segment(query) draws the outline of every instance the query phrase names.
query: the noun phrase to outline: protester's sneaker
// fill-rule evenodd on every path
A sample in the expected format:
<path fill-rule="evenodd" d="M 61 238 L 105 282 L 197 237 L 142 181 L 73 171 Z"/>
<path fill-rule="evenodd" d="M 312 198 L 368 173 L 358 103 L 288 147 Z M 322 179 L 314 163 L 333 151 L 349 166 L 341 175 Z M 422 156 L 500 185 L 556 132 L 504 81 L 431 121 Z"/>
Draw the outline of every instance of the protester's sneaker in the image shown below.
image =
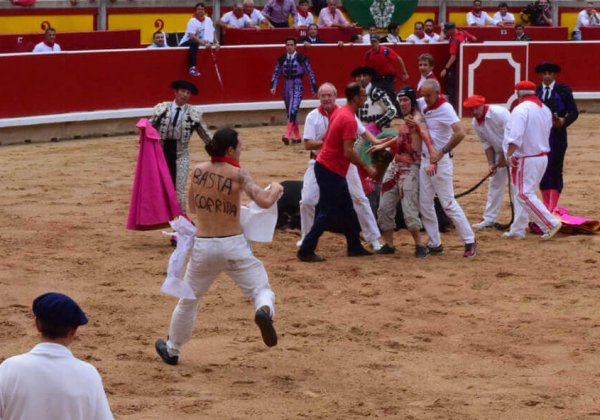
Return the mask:
<path fill-rule="evenodd" d="M 504 232 L 502 236 L 507 239 L 512 239 L 523 240 L 525 237 L 525 235 L 509 231 L 505 232 Z"/>
<path fill-rule="evenodd" d="M 415 254 L 416 258 L 425 258 L 429 256 L 430 254 L 429 250 L 427 246 L 417 245 L 416 244 L 415 250 Z"/>
<path fill-rule="evenodd" d="M 305 262 L 321 262 L 325 261 L 325 258 L 318 255 L 313 252 L 314 253 L 308 254 L 303 254 L 298 251 L 297 253 L 297 257 L 300 261 Z"/>
<path fill-rule="evenodd" d="M 482 221 L 482 222 L 474 224 L 471 226 L 475 229 L 486 229 L 493 228 L 495 225 L 495 223 L 490 221 Z"/>
<path fill-rule="evenodd" d="M 269 313 L 270 311 L 268 306 L 263 306 L 257 310 L 255 314 L 255 322 L 258 326 L 261 332 L 262 337 L 263 341 L 268 347 L 274 347 L 277 343 L 277 335 L 275 330 L 273 326 L 273 322 L 271 317 Z"/>
<path fill-rule="evenodd" d="M 444 253 L 443 245 L 439 244 L 441 245 L 435 247 L 429 246 L 427 247 L 430 255 L 435 256 L 443 255 Z"/>
<path fill-rule="evenodd" d="M 303 242 L 303 238 L 301 239 L 300 240 L 296 242 L 296 247 L 299 248 L 301 247 Z"/>
<path fill-rule="evenodd" d="M 289 145 L 290 143 L 290 142 L 289 138 L 288 138 L 284 136 L 283 135 L 281 139 L 284 144 L 285 145 Z"/>
<path fill-rule="evenodd" d="M 155 347 L 156 351 L 161 358 L 166 364 L 173 365 L 178 365 L 178 356 L 172 356 L 169 354 L 167 345 L 165 341 L 159 338 L 155 343 Z"/>
<path fill-rule="evenodd" d="M 374 252 L 377 254 L 383 255 L 387 255 L 394 254 L 396 250 L 396 248 L 392 246 L 391 246 L 386 243 L 377 250 Z"/>
<path fill-rule="evenodd" d="M 382 246 L 379 240 L 374 240 L 369 242 L 373 250 L 376 252 L 382 248 Z"/>
<path fill-rule="evenodd" d="M 197 69 L 195 66 L 189 68 L 189 75 L 197 77 L 201 75 L 201 74 Z"/>
<path fill-rule="evenodd" d="M 476 256 L 477 252 L 477 245 L 476 241 L 472 243 L 465 244 L 465 250 L 463 256 L 467 258 L 471 258 Z"/>
<path fill-rule="evenodd" d="M 555 236 L 556 234 L 557 233 L 558 233 L 562 226 L 562 224 L 561 222 L 557 222 L 559 223 L 548 232 L 544 234 L 539 238 L 542 240 L 548 240 Z"/>

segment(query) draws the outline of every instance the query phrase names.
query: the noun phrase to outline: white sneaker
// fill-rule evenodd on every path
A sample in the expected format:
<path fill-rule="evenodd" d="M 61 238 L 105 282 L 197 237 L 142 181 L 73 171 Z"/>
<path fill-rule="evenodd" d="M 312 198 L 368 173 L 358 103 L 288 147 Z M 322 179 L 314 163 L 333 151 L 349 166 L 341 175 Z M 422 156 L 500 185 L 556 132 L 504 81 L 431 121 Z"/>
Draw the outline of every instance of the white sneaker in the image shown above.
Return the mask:
<path fill-rule="evenodd" d="M 505 232 L 504 232 L 502 236 L 505 238 L 510 239 L 514 238 L 515 239 L 522 240 L 526 237 L 525 236 L 524 234 L 520 234 L 509 231 Z"/>
<path fill-rule="evenodd" d="M 475 229 L 482 229 L 493 228 L 495 224 L 495 222 L 487 221 L 482 221 L 482 222 L 474 224 L 471 226 Z"/>
<path fill-rule="evenodd" d="M 301 238 L 298 242 L 297 240 L 296 247 L 299 248 L 302 246 L 303 238 Z"/>
<path fill-rule="evenodd" d="M 381 242 L 380 244 L 379 240 L 372 240 L 374 241 L 370 241 L 370 245 L 371 245 L 374 251 L 377 251 L 381 249 L 382 247 Z"/>
<path fill-rule="evenodd" d="M 557 233 L 558 233 L 562 226 L 562 224 L 561 222 L 557 222 L 559 223 L 548 232 L 542 235 L 541 235 L 540 239 L 543 240 L 548 240 L 555 236 L 556 234 Z"/>

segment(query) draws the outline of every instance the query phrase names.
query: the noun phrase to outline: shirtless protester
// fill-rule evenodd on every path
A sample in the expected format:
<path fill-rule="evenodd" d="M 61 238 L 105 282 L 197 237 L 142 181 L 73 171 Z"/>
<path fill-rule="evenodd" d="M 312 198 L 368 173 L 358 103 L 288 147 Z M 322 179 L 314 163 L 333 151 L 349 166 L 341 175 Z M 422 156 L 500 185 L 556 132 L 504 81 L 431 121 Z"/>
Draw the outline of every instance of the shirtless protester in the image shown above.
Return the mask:
<path fill-rule="evenodd" d="M 156 351 L 166 364 L 177 365 L 181 347 L 191 338 L 200 302 L 220 272 L 226 272 L 240 288 L 246 297 L 255 300 L 255 322 L 259 326 L 264 343 L 270 347 L 277 345 L 277 335 L 273 325 L 275 295 L 270 287 L 264 266 L 253 254 L 247 240 L 243 235 L 240 220 L 240 197 L 243 191 L 260 207 L 269 208 L 276 202 L 283 189 L 279 183 L 272 183 L 269 190 L 262 190 L 253 180 L 247 171 L 241 168 L 239 161 L 242 145 L 237 132 L 229 127 L 217 131 L 211 141 L 206 144 L 205 149 L 211 157 L 211 161 L 199 164 L 194 169 L 188 195 L 188 202 L 191 214 L 195 214 L 197 233 L 184 280 L 194 292 L 196 299 L 180 299 L 172 315 L 167 342 L 159 338 L 155 344 Z"/>

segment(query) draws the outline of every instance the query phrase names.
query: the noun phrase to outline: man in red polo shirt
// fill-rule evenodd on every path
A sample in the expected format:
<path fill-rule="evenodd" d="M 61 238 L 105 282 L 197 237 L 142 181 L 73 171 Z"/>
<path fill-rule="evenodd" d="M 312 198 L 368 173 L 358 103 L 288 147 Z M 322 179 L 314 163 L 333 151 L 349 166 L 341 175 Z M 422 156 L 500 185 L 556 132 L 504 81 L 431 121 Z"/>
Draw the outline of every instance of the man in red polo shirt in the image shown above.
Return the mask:
<path fill-rule="evenodd" d="M 444 24 L 444 32 L 448 40 L 450 57 L 440 74 L 441 79 L 447 76 L 446 91 L 449 101 L 455 109 L 457 108 L 456 99 L 456 63 L 457 65 L 460 49 L 460 44 L 470 41 L 477 41 L 476 37 L 466 31 L 461 30 L 457 30 L 455 22 L 448 22 Z"/>
<path fill-rule="evenodd" d="M 402 80 L 405 81 L 410 78 L 403 60 L 397 53 L 388 47 L 384 47 L 380 46 L 380 37 L 376 34 L 370 35 L 371 48 L 366 52 L 365 59 L 365 66 L 374 69 L 376 76 L 373 81 L 374 85 L 385 90 L 392 100 L 399 114 L 400 110 L 396 97 L 395 84 L 398 64 L 402 74 Z"/>
<path fill-rule="evenodd" d="M 305 262 L 320 262 L 326 260 L 314 253 L 319 239 L 323 232 L 334 224 L 341 229 L 347 240 L 347 256 L 358 256 L 373 255 L 362 247 L 360 240 L 360 226 L 353 205 L 346 178 L 350 163 L 365 169 L 369 176 L 375 176 L 375 169 L 365 164 L 354 150 L 353 146 L 357 136 L 357 124 L 355 116 L 357 111 L 364 103 L 367 97 L 365 89 L 356 83 L 350 83 L 345 90 L 347 104 L 334 112 L 330 118 L 330 125 L 323 141 L 323 146 L 316 160 L 314 168 L 315 175 L 320 192 L 316 215 L 313 226 L 302 242 L 301 246 L 297 253 L 298 259 Z"/>

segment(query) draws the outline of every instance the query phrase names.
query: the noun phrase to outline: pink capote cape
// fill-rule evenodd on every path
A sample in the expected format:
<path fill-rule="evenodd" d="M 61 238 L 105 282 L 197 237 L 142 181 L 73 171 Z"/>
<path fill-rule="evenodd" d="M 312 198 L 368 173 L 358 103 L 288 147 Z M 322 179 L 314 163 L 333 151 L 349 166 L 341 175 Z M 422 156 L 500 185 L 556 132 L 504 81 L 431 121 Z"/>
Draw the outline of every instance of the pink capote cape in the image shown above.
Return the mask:
<path fill-rule="evenodd" d="M 147 119 L 143 118 L 135 125 L 140 129 L 139 150 L 131 198 L 127 229 L 134 230 L 151 230 L 166 227 L 170 221 L 183 214 L 178 201 L 177 196 L 160 143 L 160 135 Z"/>

